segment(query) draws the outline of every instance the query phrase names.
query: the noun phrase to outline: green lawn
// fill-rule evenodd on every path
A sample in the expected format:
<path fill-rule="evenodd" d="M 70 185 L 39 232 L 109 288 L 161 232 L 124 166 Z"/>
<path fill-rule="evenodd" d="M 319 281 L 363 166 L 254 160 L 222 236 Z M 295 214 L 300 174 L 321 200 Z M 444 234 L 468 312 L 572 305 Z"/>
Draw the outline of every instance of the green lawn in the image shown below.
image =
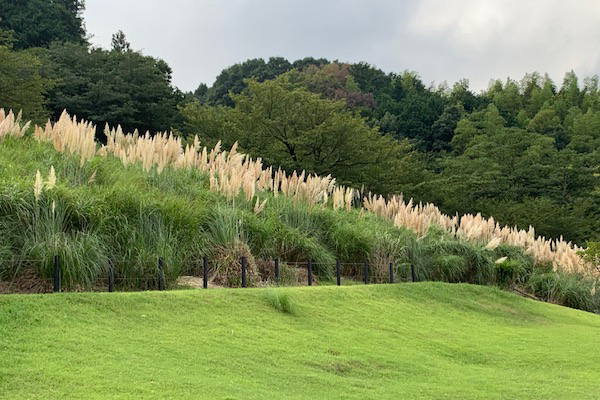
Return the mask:
<path fill-rule="evenodd" d="M 181 290 L 164 292 L 25 295 L 0 295 L 0 397 L 4 399 L 155 399 L 388 399 L 600 399 L 600 316 L 525 299 L 488 287 L 434 283 L 409 284 L 277 289 L 297 305 L 295 315 L 278 311 L 267 302 L 268 289 Z"/>

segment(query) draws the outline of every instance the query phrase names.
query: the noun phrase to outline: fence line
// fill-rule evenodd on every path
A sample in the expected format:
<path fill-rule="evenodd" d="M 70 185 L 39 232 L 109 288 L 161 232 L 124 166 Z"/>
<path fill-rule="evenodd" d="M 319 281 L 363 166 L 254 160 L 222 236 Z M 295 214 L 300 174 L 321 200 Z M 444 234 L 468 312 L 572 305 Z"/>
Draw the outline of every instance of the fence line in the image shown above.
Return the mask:
<path fill-rule="evenodd" d="M 115 292 L 115 283 L 134 281 L 155 281 L 155 288 L 160 291 L 166 290 L 165 263 L 164 258 L 158 257 L 156 267 L 156 274 L 139 276 L 132 278 L 120 276 L 115 276 L 115 263 L 124 262 L 128 260 L 109 260 L 105 277 L 98 278 L 95 282 L 104 284 L 109 292 Z M 270 260 L 274 268 L 275 281 L 276 285 L 281 285 L 281 263 L 298 268 L 306 268 L 306 282 L 308 286 L 312 286 L 314 281 L 313 272 L 313 267 L 320 265 L 330 265 L 330 263 L 316 263 L 311 260 L 305 261 L 282 261 L 278 258 Z M 342 279 L 342 266 L 362 266 L 362 281 L 366 284 L 370 283 L 371 268 L 368 262 L 343 262 L 335 260 L 335 284 L 341 287 Z M 52 292 L 63 292 L 63 270 L 60 256 L 56 255 L 53 259 L 52 281 Z M 202 269 L 203 289 L 208 289 L 209 274 L 210 266 L 209 258 L 205 256 L 200 260 L 193 260 L 195 265 L 201 261 Z M 248 261 L 245 256 L 239 258 L 241 282 L 242 289 L 248 287 Z M 387 283 L 396 283 L 394 263 L 390 262 L 388 266 L 388 272 Z M 410 281 L 414 282 L 418 280 L 414 265 L 410 263 Z M 18 264 L 42 262 L 44 260 L 9 260 Z M 0 260 L 0 266 L 4 260 Z"/>

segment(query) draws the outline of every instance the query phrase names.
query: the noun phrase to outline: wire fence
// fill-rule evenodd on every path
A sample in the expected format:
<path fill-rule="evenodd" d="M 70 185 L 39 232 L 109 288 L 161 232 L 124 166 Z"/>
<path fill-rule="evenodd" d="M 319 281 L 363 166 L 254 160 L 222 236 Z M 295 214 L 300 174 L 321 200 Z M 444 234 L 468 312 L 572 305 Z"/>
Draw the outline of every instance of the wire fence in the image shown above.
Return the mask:
<path fill-rule="evenodd" d="M 154 271 L 135 274 L 119 272 L 114 265 L 126 265 L 129 260 L 110 260 L 102 273 L 86 284 L 73 282 L 73 278 L 66 279 L 65 274 L 69 266 L 64 264 L 59 256 L 55 256 L 49 266 L 47 260 L 0 260 L 0 294 L 17 293 L 48 293 L 68 291 L 73 292 L 108 292 L 123 291 L 164 290 L 181 287 L 192 287 L 206 289 L 214 287 L 236 287 L 245 288 L 253 286 L 334 285 L 340 286 L 348 282 L 369 284 L 376 283 L 394 283 L 404 281 L 418 281 L 414 265 L 403 265 L 405 268 L 390 262 L 385 269 L 380 263 L 375 268 L 367 262 L 346 262 L 336 261 L 332 273 L 324 273 L 332 264 L 307 261 L 257 260 L 256 265 L 262 265 L 261 279 L 256 279 L 257 270 L 250 271 L 248 257 L 241 257 L 227 269 L 234 283 L 221 285 L 211 283 L 217 273 L 208 257 L 187 262 L 187 275 L 167 278 L 167 266 L 161 257 L 156 260 Z M 44 266 L 45 274 L 40 272 L 40 266 Z M 183 281 L 178 278 L 192 278 Z M 293 275 L 290 279 L 290 270 Z"/>

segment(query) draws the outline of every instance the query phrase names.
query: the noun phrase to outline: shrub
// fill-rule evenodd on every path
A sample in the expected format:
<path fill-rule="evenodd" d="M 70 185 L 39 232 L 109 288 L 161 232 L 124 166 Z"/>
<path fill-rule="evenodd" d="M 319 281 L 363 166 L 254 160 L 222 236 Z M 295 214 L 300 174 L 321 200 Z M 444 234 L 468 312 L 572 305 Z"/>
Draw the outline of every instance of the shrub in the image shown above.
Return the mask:
<path fill-rule="evenodd" d="M 573 308 L 594 312 L 599 312 L 600 300 L 597 293 L 594 293 L 594 281 L 586 279 L 578 275 L 559 272 L 537 272 L 532 275 L 527 283 L 527 287 L 540 299 Z"/>
<path fill-rule="evenodd" d="M 495 264 L 496 276 L 496 280 L 499 285 L 503 287 L 509 287 L 513 286 L 518 283 L 525 281 L 528 273 L 526 266 L 521 262 L 516 260 L 506 259 L 505 261 L 501 262 Z"/>
<path fill-rule="evenodd" d="M 432 269 L 430 279 L 435 280 L 439 280 L 449 282 L 460 282 L 465 275 L 467 268 L 467 264 L 465 258 L 462 256 L 449 254 L 451 255 L 439 255 L 434 258 L 432 264 Z"/>

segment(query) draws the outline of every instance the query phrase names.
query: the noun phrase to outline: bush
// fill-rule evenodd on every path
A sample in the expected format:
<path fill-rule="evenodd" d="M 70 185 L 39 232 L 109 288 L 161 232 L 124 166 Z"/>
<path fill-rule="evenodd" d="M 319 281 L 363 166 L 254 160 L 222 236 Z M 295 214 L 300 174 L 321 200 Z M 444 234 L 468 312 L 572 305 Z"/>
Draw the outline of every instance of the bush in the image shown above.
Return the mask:
<path fill-rule="evenodd" d="M 598 292 L 593 294 L 594 282 L 574 274 L 568 274 L 557 272 L 535 272 L 530 278 L 527 284 L 527 288 L 533 292 L 537 297 L 545 301 L 551 302 L 573 308 L 594 312 L 600 311 L 600 300 Z"/>
<path fill-rule="evenodd" d="M 518 283 L 525 281 L 527 276 L 527 269 L 525 265 L 517 260 L 512 260 L 508 259 L 500 263 L 496 263 L 495 267 L 496 273 L 496 280 L 499 286 L 505 287 L 509 287 L 513 286 Z"/>
<path fill-rule="evenodd" d="M 442 280 L 453 282 L 465 282 L 479 284 L 495 284 L 494 265 L 495 257 L 493 252 L 479 245 L 461 241 L 437 229 L 430 229 L 427 235 L 419 240 L 414 241 L 408 248 L 410 262 L 414 263 L 419 279 Z"/>
<path fill-rule="evenodd" d="M 433 280 L 439 280 L 449 282 L 460 282 L 464 276 L 467 269 L 466 261 L 463 256 L 455 255 L 439 255 L 434 258 L 432 265 L 431 278 Z"/>

